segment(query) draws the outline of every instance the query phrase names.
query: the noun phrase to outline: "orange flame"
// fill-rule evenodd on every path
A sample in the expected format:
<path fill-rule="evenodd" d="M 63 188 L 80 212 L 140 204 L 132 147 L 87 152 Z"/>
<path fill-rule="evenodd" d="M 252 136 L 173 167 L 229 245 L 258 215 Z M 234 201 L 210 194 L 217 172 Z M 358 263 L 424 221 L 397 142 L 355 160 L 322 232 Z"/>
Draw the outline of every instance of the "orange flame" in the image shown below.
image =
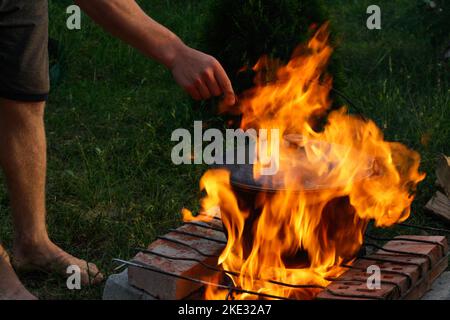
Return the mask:
<path fill-rule="evenodd" d="M 230 181 L 230 172 L 220 169 L 206 171 L 199 184 L 207 194 L 201 201 L 201 208 L 206 212 L 219 207 L 228 239 L 227 244 L 219 259 L 223 269 L 237 273 L 232 279 L 235 286 L 256 292 L 300 299 L 312 298 L 321 290 L 279 286 L 276 281 L 297 285 L 313 285 L 325 286 L 329 283 L 328 278 L 338 276 L 344 272 L 343 263 L 351 263 L 361 246 L 367 224 L 372 218 L 376 226 L 385 227 L 403 221 L 408 218 L 415 188 L 425 175 L 418 172 L 420 159 L 417 153 L 398 143 L 384 141 L 382 132 L 373 122 L 348 114 L 345 107 L 330 113 L 324 129 L 320 131 L 314 130 L 318 116 L 325 116 L 331 104 L 329 93 L 332 87 L 332 79 L 324 72 L 333 49 L 328 44 L 328 25 L 323 25 L 306 45 L 298 48 L 289 63 L 284 66 L 263 57 L 254 68 L 258 73 L 255 86 L 240 99 L 241 129 L 278 129 L 283 141 L 280 151 L 279 172 L 271 178 L 272 182 L 283 182 L 284 189 L 271 193 L 259 193 L 254 200 L 259 212 L 258 217 L 252 217 L 252 211 L 242 207 Z M 212 286 L 206 290 L 206 299 L 223 299 L 227 293 Z M 186 220 L 209 219 L 207 215 L 195 217 L 186 209 L 183 213 Z M 236 296 L 241 299 L 254 299 L 255 296 L 243 293 Z M 254 166 L 254 178 L 259 179 L 257 162 Z"/>

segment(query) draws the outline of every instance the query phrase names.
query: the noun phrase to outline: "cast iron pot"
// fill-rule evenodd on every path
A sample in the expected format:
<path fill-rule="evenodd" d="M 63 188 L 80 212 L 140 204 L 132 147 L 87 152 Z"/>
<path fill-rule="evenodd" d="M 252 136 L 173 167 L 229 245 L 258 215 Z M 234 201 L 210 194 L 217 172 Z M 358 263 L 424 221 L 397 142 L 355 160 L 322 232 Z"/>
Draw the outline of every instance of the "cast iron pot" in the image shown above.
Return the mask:
<path fill-rule="evenodd" d="M 253 179 L 253 164 L 234 164 L 219 166 L 229 171 L 231 175 L 230 182 L 238 202 L 239 207 L 241 211 L 247 211 L 250 213 L 244 224 L 244 257 L 249 255 L 253 246 L 254 230 L 254 226 L 261 214 L 263 207 L 263 200 L 270 200 L 277 193 L 287 192 L 281 180 L 274 180 L 269 176 L 263 176 L 258 180 Z M 355 209 L 351 204 L 348 196 L 333 198 L 325 204 L 313 203 L 311 205 L 319 205 L 323 206 L 321 218 L 321 222 L 317 228 L 313 231 L 317 236 L 320 241 L 321 246 L 324 250 L 330 245 L 343 243 L 346 245 L 335 245 L 338 249 L 337 254 L 345 260 L 351 260 L 357 255 L 360 248 L 351 244 L 356 244 L 359 237 L 358 229 L 364 232 L 367 226 L 367 221 L 360 219 L 357 215 Z M 296 252 L 283 257 L 285 265 L 292 267 L 303 267 L 309 265 L 308 256 L 306 251 L 301 248 Z M 291 192 L 313 197 L 315 193 L 321 192 L 325 188 L 336 188 L 340 186 L 330 186 L 315 184 L 314 181 L 304 181 L 298 189 L 291 190 Z M 360 177 L 360 179 L 366 179 L 371 177 L 371 171 L 365 175 Z M 228 213 L 222 211 L 222 217 L 226 216 Z M 227 234 L 226 228 L 224 227 L 225 233 Z M 355 224 L 360 228 L 355 228 Z"/>

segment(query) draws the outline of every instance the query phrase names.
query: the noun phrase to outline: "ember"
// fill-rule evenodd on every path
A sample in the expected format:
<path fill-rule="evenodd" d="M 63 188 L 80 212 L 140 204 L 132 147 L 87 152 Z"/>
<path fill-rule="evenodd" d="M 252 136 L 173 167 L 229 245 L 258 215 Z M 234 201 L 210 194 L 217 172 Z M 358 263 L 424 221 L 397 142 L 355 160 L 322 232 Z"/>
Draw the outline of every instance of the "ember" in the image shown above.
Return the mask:
<path fill-rule="evenodd" d="M 271 78 L 269 66 L 280 65 L 263 57 L 254 68 L 257 72 L 256 86 L 240 99 L 241 129 L 279 129 L 281 142 L 278 158 L 279 172 L 273 176 L 259 176 L 261 163 L 255 162 L 251 169 L 251 182 L 240 180 L 236 172 L 242 169 L 216 169 L 207 171 L 199 183 L 207 195 L 201 202 L 203 212 L 211 212 L 214 207 L 220 208 L 222 220 L 227 236 L 227 243 L 219 259 L 219 264 L 230 276 L 235 287 L 264 294 L 299 299 L 312 299 L 331 282 L 327 279 L 340 276 L 346 270 L 343 265 L 352 263 L 362 244 L 367 223 L 372 219 L 377 227 L 385 227 L 407 220 L 416 186 L 425 176 L 418 171 L 420 158 L 417 153 L 398 143 L 385 141 L 382 132 L 373 122 L 348 114 L 346 107 L 330 112 L 323 130 L 317 130 L 317 119 L 326 116 L 331 104 L 329 96 L 333 81 L 325 72 L 332 50 L 328 43 L 328 27 L 324 24 L 305 46 L 299 46 L 289 63 L 278 68 Z M 206 291 L 206 299 L 224 299 L 229 292 L 211 284 Z M 195 217 L 187 210 L 183 211 L 185 221 L 200 220 L 210 222 L 214 216 L 202 215 Z M 234 296 L 239 299 L 255 299 L 254 295 L 241 292 Z M 255 187 L 247 197 L 243 186 Z M 276 282 L 288 283 L 293 286 L 279 286 Z"/>

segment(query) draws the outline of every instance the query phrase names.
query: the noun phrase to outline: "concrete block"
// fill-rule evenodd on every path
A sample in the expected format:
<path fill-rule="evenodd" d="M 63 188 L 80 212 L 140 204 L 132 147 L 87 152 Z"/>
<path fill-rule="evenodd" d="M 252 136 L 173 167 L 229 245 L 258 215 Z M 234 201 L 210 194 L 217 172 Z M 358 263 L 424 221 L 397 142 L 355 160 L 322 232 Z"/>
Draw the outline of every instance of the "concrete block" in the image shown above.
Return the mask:
<path fill-rule="evenodd" d="M 450 300 L 450 271 L 446 271 L 439 277 L 437 279 L 432 286 L 430 290 L 426 293 L 422 299 L 423 300 Z"/>
<path fill-rule="evenodd" d="M 118 274 L 114 274 L 108 277 L 105 286 L 103 293 L 103 300 L 155 300 L 157 299 L 144 291 L 134 287 L 129 284 L 128 279 L 128 269 Z"/>

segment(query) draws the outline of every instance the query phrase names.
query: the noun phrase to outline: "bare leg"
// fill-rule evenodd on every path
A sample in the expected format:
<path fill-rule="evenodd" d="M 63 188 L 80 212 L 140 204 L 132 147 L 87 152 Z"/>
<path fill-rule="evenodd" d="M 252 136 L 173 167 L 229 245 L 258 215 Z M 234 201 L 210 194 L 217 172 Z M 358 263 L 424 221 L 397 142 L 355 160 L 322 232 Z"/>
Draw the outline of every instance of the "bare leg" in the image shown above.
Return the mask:
<path fill-rule="evenodd" d="M 13 269 L 10 263 L 7 253 L 3 249 L 1 245 L 0 247 L 0 300 L 12 300 L 10 299 L 19 300 L 34 300 L 37 298 L 26 290 L 18 278 Z"/>
<path fill-rule="evenodd" d="M 15 230 L 15 244 L 27 243 L 32 245 L 48 241 L 45 220 L 45 197 L 46 145 L 43 119 L 44 111 L 44 103 L 21 103 L 2 99 L 0 103 L 0 164 L 4 171 L 7 181 L 13 215 L 13 222 Z"/>
<path fill-rule="evenodd" d="M 44 125 L 44 102 L 34 103 L 29 103 L 6 100 L 0 100 L 0 162 L 6 177 L 13 216 L 13 223 L 15 232 L 13 254 L 13 264 L 18 267 L 36 269 L 64 274 L 69 265 L 78 265 L 82 271 L 82 280 L 83 284 L 100 282 L 102 278 L 96 266 L 71 256 L 51 242 L 48 236 L 45 219 L 46 214 L 45 205 L 46 155 L 46 141 Z"/>

